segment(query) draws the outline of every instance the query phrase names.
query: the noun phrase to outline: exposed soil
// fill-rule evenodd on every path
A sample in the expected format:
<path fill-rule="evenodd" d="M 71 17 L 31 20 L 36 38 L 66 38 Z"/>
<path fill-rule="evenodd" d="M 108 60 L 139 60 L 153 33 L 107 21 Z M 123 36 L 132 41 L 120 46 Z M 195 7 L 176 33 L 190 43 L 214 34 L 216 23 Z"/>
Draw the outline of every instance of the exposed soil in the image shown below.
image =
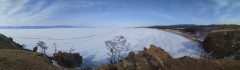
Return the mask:
<path fill-rule="evenodd" d="M 218 59 L 196 59 L 189 57 L 182 57 L 184 58 L 177 59 L 173 59 L 166 62 L 165 61 L 165 66 L 166 66 L 165 70 L 239 70 L 240 68 L 240 61 L 234 60 Z"/>

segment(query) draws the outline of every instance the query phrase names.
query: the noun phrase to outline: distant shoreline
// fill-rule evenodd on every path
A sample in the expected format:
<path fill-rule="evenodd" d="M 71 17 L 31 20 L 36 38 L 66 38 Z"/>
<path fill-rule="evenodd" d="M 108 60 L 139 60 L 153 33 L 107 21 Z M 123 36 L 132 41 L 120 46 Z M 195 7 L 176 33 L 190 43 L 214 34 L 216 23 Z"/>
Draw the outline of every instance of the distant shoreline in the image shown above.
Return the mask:
<path fill-rule="evenodd" d="M 160 30 L 164 31 L 178 35 L 188 39 L 192 41 L 194 41 L 200 43 L 201 41 L 196 38 L 189 35 L 185 33 L 178 30 L 166 29 L 165 30 L 162 29 Z"/>
<path fill-rule="evenodd" d="M 46 29 L 59 28 L 89 28 L 91 27 L 79 26 L 0 26 L 0 29 Z"/>

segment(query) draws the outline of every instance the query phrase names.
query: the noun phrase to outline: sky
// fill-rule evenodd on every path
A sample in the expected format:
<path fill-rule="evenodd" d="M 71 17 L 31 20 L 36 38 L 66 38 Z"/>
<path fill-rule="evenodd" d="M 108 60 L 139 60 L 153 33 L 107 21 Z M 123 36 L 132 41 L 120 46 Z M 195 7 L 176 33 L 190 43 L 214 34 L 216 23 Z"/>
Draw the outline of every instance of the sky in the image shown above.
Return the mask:
<path fill-rule="evenodd" d="M 40 26 L 65 25 L 77 26 L 100 27 L 125 27 L 142 26 L 163 25 L 186 24 L 197 24 L 201 25 L 212 24 L 240 24 L 240 0 L 0 0 L 0 26 Z"/>

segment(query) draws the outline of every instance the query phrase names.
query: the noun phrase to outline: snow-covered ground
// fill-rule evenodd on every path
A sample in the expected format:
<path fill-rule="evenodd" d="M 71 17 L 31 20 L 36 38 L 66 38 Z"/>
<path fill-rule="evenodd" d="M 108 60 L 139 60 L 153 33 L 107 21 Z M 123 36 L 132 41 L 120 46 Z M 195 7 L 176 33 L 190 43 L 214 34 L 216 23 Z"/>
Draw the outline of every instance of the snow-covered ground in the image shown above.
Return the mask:
<path fill-rule="evenodd" d="M 152 44 L 162 48 L 163 49 L 171 55 L 172 57 L 177 58 L 185 56 L 189 56 L 193 57 L 198 58 L 201 53 L 202 53 L 202 49 L 198 47 L 198 43 L 196 43 L 181 36 L 167 32 L 159 30 L 154 29 L 138 28 L 69 28 L 61 29 L 0 29 L 0 33 L 1 33 L 9 37 L 11 37 L 17 42 L 21 44 L 27 44 L 26 48 L 31 49 L 35 46 L 38 41 L 44 41 L 47 45 L 48 46 L 47 53 L 51 57 L 54 52 L 54 45 L 52 44 L 56 43 L 57 49 L 58 50 L 64 51 L 68 51 L 72 48 L 75 49 L 75 52 L 80 52 L 84 59 L 85 63 L 91 62 L 95 62 L 96 65 L 101 64 L 107 62 L 108 55 L 107 54 L 108 50 L 105 47 L 105 42 L 106 40 L 110 40 L 117 36 L 123 35 L 132 46 L 131 47 L 132 51 L 136 52 L 142 50 L 144 46 L 145 47 L 149 48 L 149 45 Z M 40 52 L 40 48 L 38 51 Z"/>

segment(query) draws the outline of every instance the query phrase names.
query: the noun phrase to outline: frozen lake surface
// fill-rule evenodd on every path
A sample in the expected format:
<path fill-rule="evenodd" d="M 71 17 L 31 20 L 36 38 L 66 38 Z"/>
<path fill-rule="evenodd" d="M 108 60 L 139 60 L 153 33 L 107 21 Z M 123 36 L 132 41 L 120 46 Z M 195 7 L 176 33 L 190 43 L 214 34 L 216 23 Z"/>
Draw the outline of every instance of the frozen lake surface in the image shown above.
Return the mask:
<path fill-rule="evenodd" d="M 132 45 L 131 47 L 132 51 L 136 52 L 142 50 L 144 46 L 145 47 L 149 48 L 151 44 L 155 45 L 163 49 L 171 55 L 172 57 L 177 58 L 185 56 L 189 56 L 193 57 L 198 58 L 201 53 L 202 53 L 202 49 L 198 47 L 198 43 L 194 42 L 183 37 L 178 35 L 163 31 L 154 29 L 138 28 L 62 28 L 58 29 L 0 29 L 0 33 L 1 33 L 9 37 L 11 37 L 18 43 L 27 45 L 26 47 L 27 49 L 31 49 L 35 46 L 38 41 L 44 41 L 47 45 L 48 46 L 47 53 L 51 57 L 54 52 L 54 45 L 52 44 L 56 43 L 57 49 L 58 50 L 70 52 L 68 51 L 72 48 L 76 50 L 73 52 L 80 52 L 84 59 L 84 63 L 94 62 L 94 65 L 96 65 L 108 62 L 107 57 L 108 59 L 107 51 L 108 53 L 108 51 L 105 46 L 105 41 L 110 40 L 111 40 L 116 36 L 124 36 L 127 40 Z M 38 50 L 40 52 L 41 52 L 39 48 Z"/>

